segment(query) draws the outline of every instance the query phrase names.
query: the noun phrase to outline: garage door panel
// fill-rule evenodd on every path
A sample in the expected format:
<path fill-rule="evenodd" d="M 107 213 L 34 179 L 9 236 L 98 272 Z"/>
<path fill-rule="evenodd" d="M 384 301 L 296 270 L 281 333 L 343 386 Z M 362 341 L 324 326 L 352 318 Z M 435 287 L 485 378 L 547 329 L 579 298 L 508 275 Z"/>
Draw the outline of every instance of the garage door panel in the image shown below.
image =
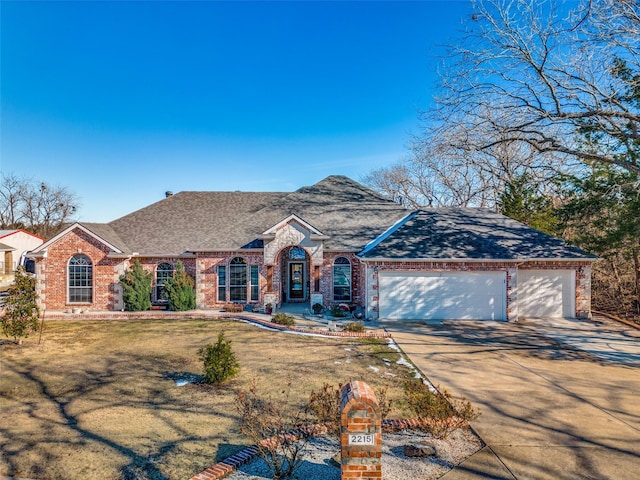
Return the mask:
<path fill-rule="evenodd" d="M 396 319 L 505 319 L 505 272 L 381 272 L 380 277 L 380 314 L 381 318 Z"/>
<path fill-rule="evenodd" d="M 569 318 L 575 316 L 575 272 L 571 270 L 520 270 L 518 274 L 518 317 L 536 317 L 540 318 L 547 317 L 554 318 L 565 317 Z"/>

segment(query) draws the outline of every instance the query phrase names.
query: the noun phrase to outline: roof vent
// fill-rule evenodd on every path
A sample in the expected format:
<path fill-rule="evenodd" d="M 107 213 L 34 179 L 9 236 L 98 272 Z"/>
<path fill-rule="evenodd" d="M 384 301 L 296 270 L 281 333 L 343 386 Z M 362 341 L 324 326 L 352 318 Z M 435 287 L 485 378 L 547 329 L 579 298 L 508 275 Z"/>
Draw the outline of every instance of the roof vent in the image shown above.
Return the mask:
<path fill-rule="evenodd" d="M 173 192 L 171 191 L 166 191 L 165 193 L 165 197 L 167 198 L 173 196 Z"/>

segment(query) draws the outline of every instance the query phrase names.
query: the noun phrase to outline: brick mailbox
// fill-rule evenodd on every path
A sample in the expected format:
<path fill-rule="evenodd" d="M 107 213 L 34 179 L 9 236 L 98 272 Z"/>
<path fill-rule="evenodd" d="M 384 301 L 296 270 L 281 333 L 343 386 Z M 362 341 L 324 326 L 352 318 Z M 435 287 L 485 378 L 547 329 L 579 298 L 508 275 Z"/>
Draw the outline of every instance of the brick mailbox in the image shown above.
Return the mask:
<path fill-rule="evenodd" d="M 382 447 L 381 415 L 377 399 L 374 392 L 368 384 L 360 381 L 352 381 L 343 387 L 341 393 L 341 463 L 342 479 L 378 480 L 382 479 L 382 467 L 381 463 Z"/>

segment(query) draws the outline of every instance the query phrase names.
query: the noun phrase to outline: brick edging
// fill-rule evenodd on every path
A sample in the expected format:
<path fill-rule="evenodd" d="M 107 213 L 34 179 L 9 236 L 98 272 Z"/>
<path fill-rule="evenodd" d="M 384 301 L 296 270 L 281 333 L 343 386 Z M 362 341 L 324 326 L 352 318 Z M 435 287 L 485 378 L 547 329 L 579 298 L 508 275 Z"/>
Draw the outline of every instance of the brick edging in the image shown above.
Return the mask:
<path fill-rule="evenodd" d="M 259 446 L 265 444 L 276 441 L 280 438 L 276 436 L 261 441 L 259 444 L 245 447 L 240 451 L 193 476 L 190 480 L 218 480 L 223 478 L 238 468 L 254 459 L 259 453 Z M 389 432 L 397 432 L 405 430 L 420 429 L 425 427 L 425 423 L 423 419 L 415 418 L 410 419 L 384 419 L 381 421 L 383 431 Z M 287 436 L 292 436 L 296 440 L 305 437 L 310 438 L 320 436 L 327 435 L 328 431 L 327 425 L 321 424 L 313 424 L 286 433 Z"/>

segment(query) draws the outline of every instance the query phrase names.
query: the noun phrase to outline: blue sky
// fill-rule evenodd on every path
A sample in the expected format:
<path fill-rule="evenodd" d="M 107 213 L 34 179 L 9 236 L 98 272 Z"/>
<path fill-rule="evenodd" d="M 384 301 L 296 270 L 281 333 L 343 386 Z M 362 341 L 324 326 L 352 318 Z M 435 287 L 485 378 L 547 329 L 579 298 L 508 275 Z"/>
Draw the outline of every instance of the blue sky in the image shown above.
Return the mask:
<path fill-rule="evenodd" d="M 430 106 L 444 44 L 454 41 L 470 18 L 470 1 L 371 2 L 362 1 L 234 2 L 1 2 L 0 99 L 0 171 L 68 187 L 80 197 L 79 220 L 107 222 L 163 198 L 165 191 L 203 190 L 291 191 L 336 173 L 358 180 L 373 169 L 392 163 L 405 156 L 410 135 L 418 130 L 417 112 Z"/>

